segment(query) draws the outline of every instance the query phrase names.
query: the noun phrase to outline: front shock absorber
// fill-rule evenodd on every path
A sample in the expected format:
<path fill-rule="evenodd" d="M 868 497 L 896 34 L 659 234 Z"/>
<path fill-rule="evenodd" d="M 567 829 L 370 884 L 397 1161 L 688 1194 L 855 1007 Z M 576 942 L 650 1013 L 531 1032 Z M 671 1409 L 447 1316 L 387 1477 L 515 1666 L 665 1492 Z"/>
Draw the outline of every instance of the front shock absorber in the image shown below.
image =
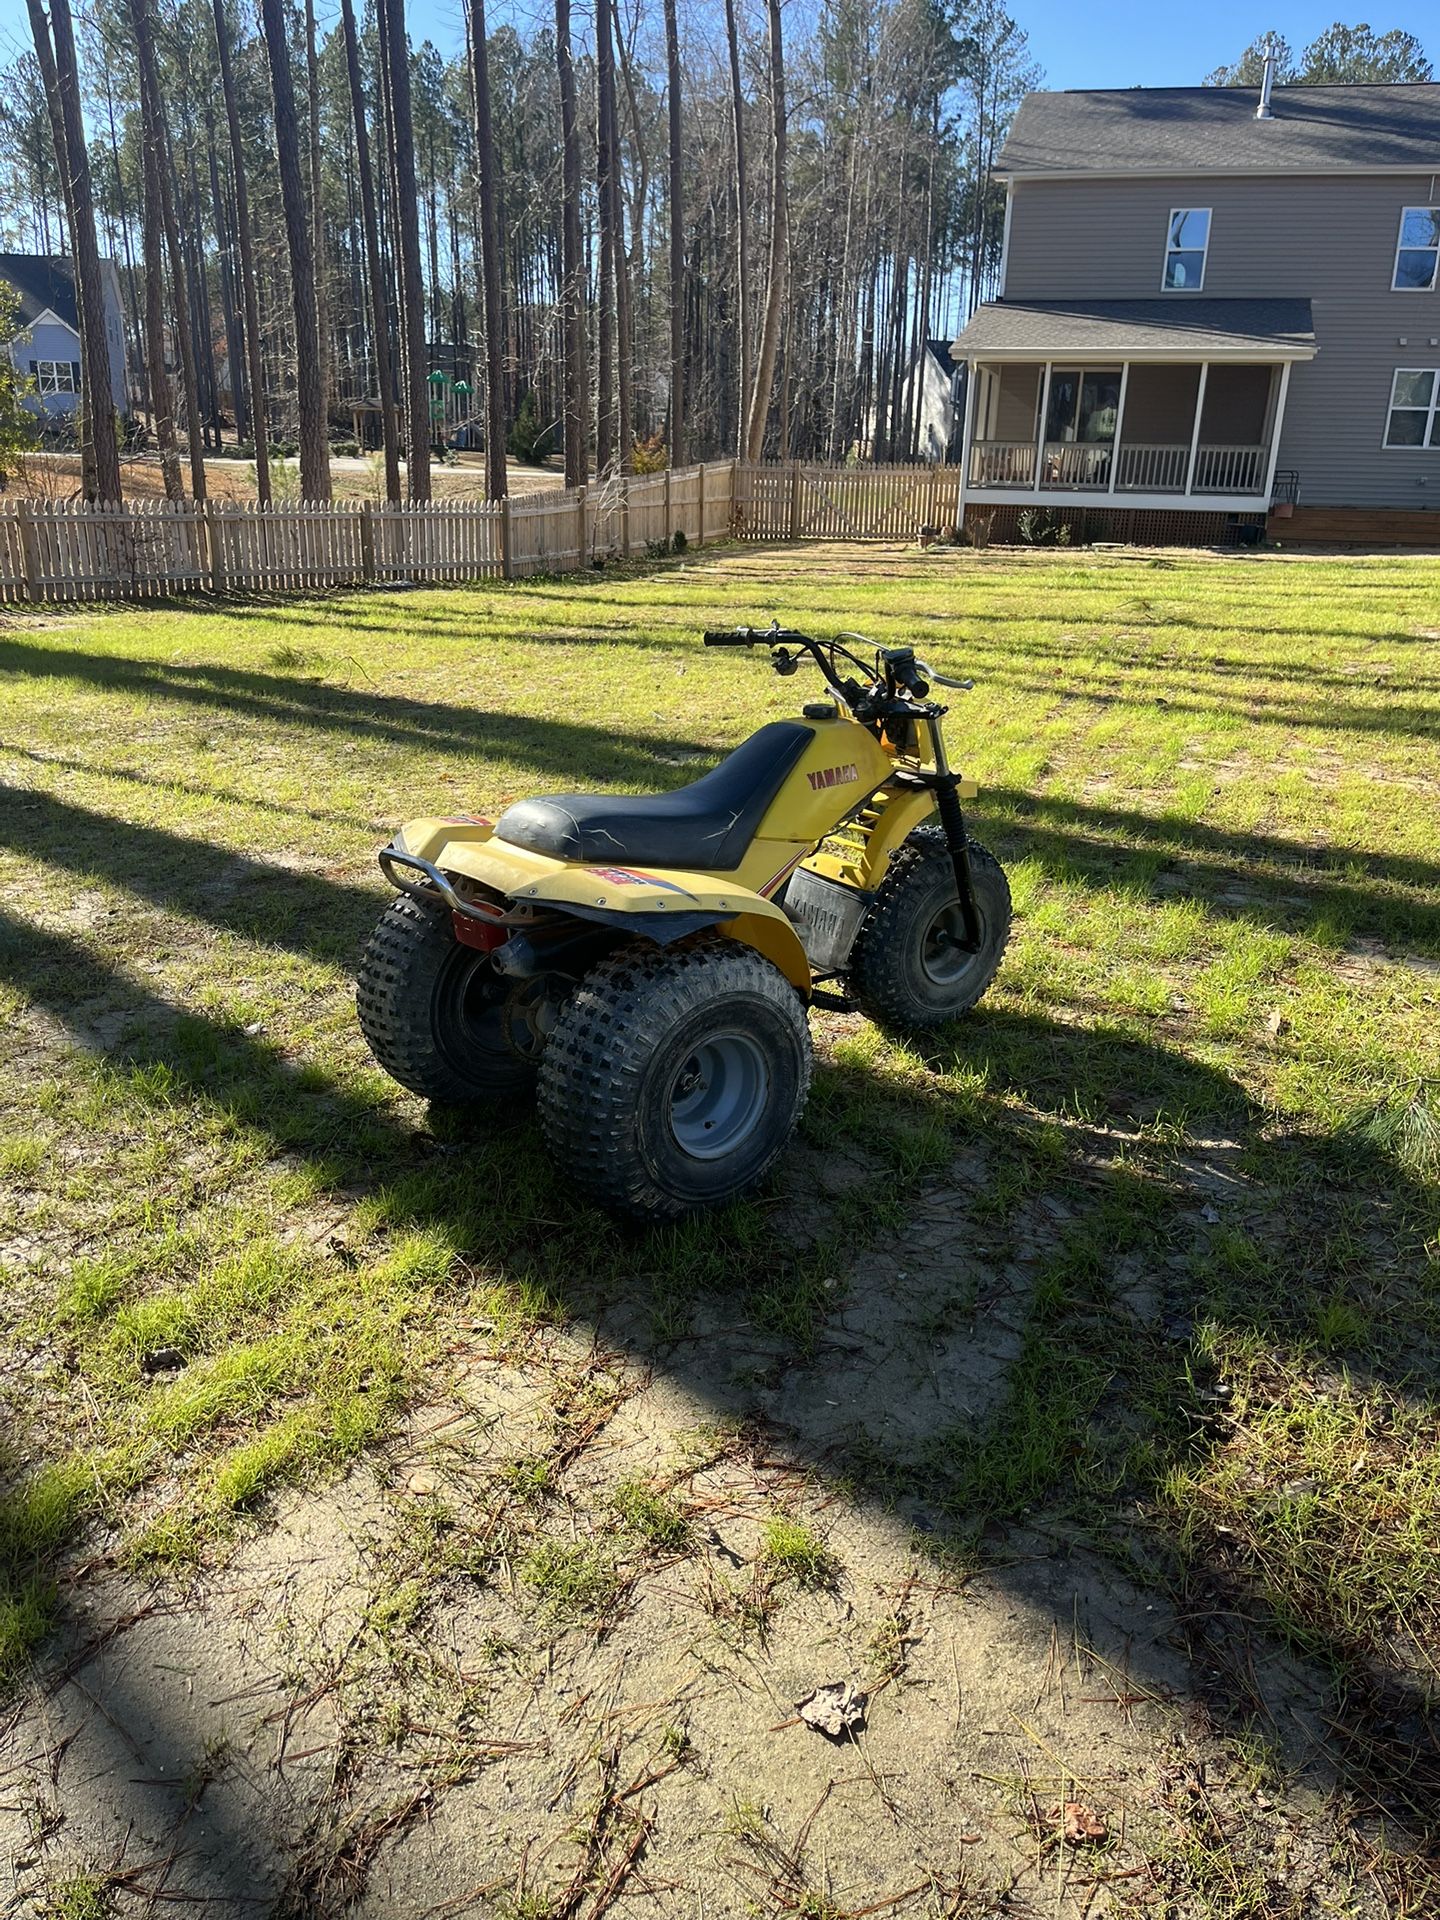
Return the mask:
<path fill-rule="evenodd" d="M 965 934 L 966 950 L 977 952 L 983 940 L 971 874 L 966 827 L 959 795 L 959 776 L 950 768 L 942 733 L 938 724 L 932 723 L 931 732 L 936 772 L 935 785 L 938 812 L 953 865 Z"/>

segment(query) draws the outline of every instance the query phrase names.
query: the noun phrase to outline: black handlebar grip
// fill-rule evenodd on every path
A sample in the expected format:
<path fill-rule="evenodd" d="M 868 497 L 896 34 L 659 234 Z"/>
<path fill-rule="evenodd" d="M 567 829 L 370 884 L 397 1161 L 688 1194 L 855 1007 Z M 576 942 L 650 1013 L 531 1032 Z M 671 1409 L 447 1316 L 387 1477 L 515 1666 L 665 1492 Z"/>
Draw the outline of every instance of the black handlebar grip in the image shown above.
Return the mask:
<path fill-rule="evenodd" d="M 703 634 L 703 644 L 707 646 L 742 646 L 752 644 L 754 637 L 753 630 L 748 628 L 705 630 Z"/>

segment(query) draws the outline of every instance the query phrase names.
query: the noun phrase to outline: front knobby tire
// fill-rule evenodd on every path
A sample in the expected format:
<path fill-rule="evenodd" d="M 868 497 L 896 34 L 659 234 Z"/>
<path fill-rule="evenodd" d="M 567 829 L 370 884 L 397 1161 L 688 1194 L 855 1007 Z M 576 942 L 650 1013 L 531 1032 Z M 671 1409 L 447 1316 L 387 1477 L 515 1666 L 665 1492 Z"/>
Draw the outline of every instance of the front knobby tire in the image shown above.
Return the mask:
<path fill-rule="evenodd" d="M 403 1086 L 424 1098 L 443 1103 L 495 1106 L 521 1096 L 533 1086 L 534 1067 L 506 1044 L 503 1011 L 505 990 L 484 953 L 461 944 L 454 936 L 450 913 L 401 894 L 390 902 L 366 944 L 357 973 L 357 1012 L 364 1037 L 378 1063 Z"/>
<path fill-rule="evenodd" d="M 562 1011 L 540 1064 L 538 1093 L 540 1121 L 558 1173 L 606 1208 L 636 1218 L 667 1221 L 744 1196 L 762 1180 L 786 1147 L 804 1106 L 811 1074 L 811 1041 L 805 1009 L 793 986 L 762 956 L 727 939 L 666 951 L 638 944 L 611 952 L 587 975 Z"/>
<path fill-rule="evenodd" d="M 879 1024 L 912 1032 L 936 1027 L 972 1008 L 993 982 L 1008 942 L 1012 912 L 1009 887 L 1001 864 L 984 847 L 971 842 L 968 859 L 982 935 L 978 950 L 969 954 L 957 942 L 964 934 L 952 861 L 941 827 L 927 825 L 912 832 L 894 857 L 861 926 L 850 961 L 850 989 L 865 1012 Z"/>

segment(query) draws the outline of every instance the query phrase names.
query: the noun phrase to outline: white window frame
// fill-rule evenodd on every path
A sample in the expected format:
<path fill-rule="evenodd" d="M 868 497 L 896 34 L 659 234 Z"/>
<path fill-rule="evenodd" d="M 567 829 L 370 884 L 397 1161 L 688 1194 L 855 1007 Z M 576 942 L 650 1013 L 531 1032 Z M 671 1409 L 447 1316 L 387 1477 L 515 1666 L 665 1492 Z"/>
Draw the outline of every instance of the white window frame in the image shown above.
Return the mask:
<path fill-rule="evenodd" d="M 1432 441 L 1436 421 L 1440 416 L 1440 367 L 1396 367 L 1392 374 L 1392 383 L 1382 431 L 1382 450 L 1411 454 L 1422 453 L 1434 454 L 1440 450 L 1440 441 Z M 1396 407 L 1395 395 L 1398 379 L 1404 374 L 1429 374 L 1432 378 L 1431 396 L 1427 407 L 1405 406 Z M 1423 414 L 1426 421 L 1425 431 L 1418 445 L 1404 445 L 1389 442 L 1391 418 L 1396 410 Z"/>
<path fill-rule="evenodd" d="M 1434 293 L 1440 285 L 1440 244 L 1434 249 L 1436 265 L 1428 285 L 1423 287 L 1404 287 L 1397 284 L 1400 251 L 1432 251 L 1430 248 L 1407 248 L 1402 245 L 1406 215 L 1413 211 L 1424 211 L 1440 219 L 1440 207 L 1420 205 L 1401 207 L 1397 229 L 1397 237 L 1392 264 L 1391 290 L 1403 294 L 1419 294 Z"/>
<path fill-rule="evenodd" d="M 1162 271 L 1160 289 L 1162 293 L 1187 293 L 1203 291 L 1208 270 L 1208 250 L 1213 224 L 1213 207 L 1188 206 L 1171 208 L 1167 217 L 1166 236 L 1162 256 Z M 1171 252 L 1190 252 L 1196 249 L 1171 247 L 1170 236 L 1177 215 L 1203 213 L 1206 217 L 1206 242 L 1201 250 L 1202 258 L 1200 280 L 1198 286 L 1181 288 L 1168 285 L 1168 265 Z"/>
<path fill-rule="evenodd" d="M 75 394 L 74 362 L 37 358 L 31 364 L 36 383 L 36 391 L 40 396 L 67 394 Z M 66 385 L 59 384 L 58 375 L 63 368 Z M 51 384 L 46 385 L 47 371 Z"/>

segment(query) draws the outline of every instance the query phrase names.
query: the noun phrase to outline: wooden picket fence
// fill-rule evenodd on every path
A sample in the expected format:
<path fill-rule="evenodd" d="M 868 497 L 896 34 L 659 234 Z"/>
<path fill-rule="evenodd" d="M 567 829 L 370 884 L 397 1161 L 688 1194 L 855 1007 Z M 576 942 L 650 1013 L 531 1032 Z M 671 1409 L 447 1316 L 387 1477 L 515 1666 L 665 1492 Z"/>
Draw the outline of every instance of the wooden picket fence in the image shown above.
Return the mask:
<path fill-rule="evenodd" d="M 760 540 L 884 540 L 913 538 L 922 525 L 953 526 L 959 511 L 959 469 L 919 467 L 825 467 L 793 462 L 747 465 L 731 460 L 491 502 L 465 499 L 395 506 L 364 502 L 271 505 L 156 501 L 110 505 L 32 500 L 0 501 L 0 602 L 154 598 L 190 591 L 269 593 L 370 583 L 446 583 L 562 572 L 673 545 L 679 532 L 690 547 L 725 538 Z"/>

